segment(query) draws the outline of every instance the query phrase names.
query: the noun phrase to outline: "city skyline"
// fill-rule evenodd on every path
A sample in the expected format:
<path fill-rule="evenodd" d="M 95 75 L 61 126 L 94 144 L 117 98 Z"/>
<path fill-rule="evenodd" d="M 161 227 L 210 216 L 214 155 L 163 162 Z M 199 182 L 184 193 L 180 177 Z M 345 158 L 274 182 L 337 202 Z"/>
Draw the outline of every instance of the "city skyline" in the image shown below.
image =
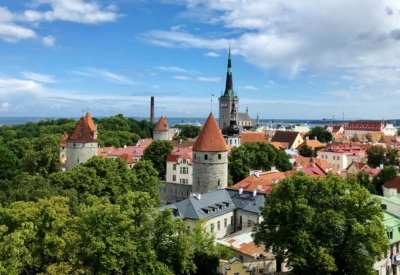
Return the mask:
<path fill-rule="evenodd" d="M 137 1 L 45 0 L 17 1 L 5 0 L 0 5 L 0 116 L 80 117 L 82 110 L 89 110 L 93 116 L 109 116 L 121 113 L 127 116 L 148 117 L 151 95 L 156 97 L 155 117 L 206 117 L 212 108 L 217 115 L 219 95 L 224 91 L 228 51 L 230 45 L 232 56 L 233 86 L 240 99 L 239 111 L 244 112 L 248 105 L 250 117 L 255 118 L 258 113 L 261 117 L 286 119 L 341 118 L 344 111 L 346 119 L 377 119 L 398 117 L 400 73 L 400 3 L 393 0 L 375 1 L 301 1 L 231 0 L 183 0 Z"/>

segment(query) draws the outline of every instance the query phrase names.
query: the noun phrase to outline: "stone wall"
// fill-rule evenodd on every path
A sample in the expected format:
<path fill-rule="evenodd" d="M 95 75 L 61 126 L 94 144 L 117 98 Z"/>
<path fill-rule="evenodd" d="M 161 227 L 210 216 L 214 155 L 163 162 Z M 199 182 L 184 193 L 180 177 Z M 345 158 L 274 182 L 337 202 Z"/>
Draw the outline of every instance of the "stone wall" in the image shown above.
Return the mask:
<path fill-rule="evenodd" d="M 160 204 L 161 206 L 183 200 L 189 197 L 191 192 L 192 192 L 192 185 L 180 184 L 179 183 L 163 182 L 158 188 L 160 196 Z"/>
<path fill-rule="evenodd" d="M 228 167 L 228 152 L 207 152 L 193 151 L 193 187 L 192 192 L 201 193 L 203 194 L 216 189 L 223 189 L 227 187 Z"/>
<path fill-rule="evenodd" d="M 68 170 L 80 163 L 86 162 L 89 159 L 94 156 L 98 155 L 98 142 L 78 143 L 68 142 L 67 145 L 67 159 L 65 168 Z"/>
<path fill-rule="evenodd" d="M 238 113 L 239 109 L 239 101 L 237 97 L 234 99 L 230 97 L 225 97 L 221 96 L 219 99 L 219 125 L 220 129 L 230 124 L 231 114 L 231 109 L 233 101 L 235 101 L 236 109 Z"/>
<path fill-rule="evenodd" d="M 166 130 L 168 131 L 153 131 L 153 141 L 158 140 L 169 140 L 169 134 L 168 132 L 170 131 Z"/>

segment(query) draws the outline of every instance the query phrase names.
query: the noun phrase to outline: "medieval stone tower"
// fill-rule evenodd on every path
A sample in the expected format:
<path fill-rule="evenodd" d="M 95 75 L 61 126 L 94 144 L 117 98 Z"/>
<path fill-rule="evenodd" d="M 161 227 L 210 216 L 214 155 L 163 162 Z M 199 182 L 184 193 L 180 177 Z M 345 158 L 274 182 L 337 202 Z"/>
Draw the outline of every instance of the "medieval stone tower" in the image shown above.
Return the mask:
<path fill-rule="evenodd" d="M 230 126 L 231 114 L 231 107 L 232 105 L 236 106 L 236 109 L 239 110 L 239 99 L 237 95 L 235 95 L 235 93 L 233 89 L 232 68 L 231 63 L 230 48 L 229 47 L 228 59 L 227 74 L 226 81 L 226 85 L 224 94 L 219 98 L 219 128 L 222 129 L 226 126 Z"/>
<path fill-rule="evenodd" d="M 158 122 L 154 128 L 153 131 L 153 140 L 169 140 L 169 129 L 168 122 L 166 117 L 161 116 Z"/>
<path fill-rule="evenodd" d="M 213 190 L 227 187 L 228 167 L 228 148 L 219 128 L 214 116 L 210 114 L 201 131 L 193 147 L 193 179 L 192 192 L 202 193 L 206 193 Z"/>
<path fill-rule="evenodd" d="M 71 134 L 66 140 L 66 146 L 67 156 L 65 164 L 65 169 L 68 170 L 80 163 L 85 162 L 92 157 L 98 155 L 98 151 L 97 128 L 88 112 L 85 117 L 81 117 Z"/>

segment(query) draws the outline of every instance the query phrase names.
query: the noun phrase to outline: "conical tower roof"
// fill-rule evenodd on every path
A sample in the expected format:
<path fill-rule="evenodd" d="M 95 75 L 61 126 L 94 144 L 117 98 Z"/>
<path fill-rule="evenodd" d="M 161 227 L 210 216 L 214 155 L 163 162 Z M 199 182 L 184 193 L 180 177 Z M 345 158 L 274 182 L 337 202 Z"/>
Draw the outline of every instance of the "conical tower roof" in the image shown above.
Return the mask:
<path fill-rule="evenodd" d="M 92 131 L 97 131 L 96 127 L 93 121 L 91 116 L 90 115 L 88 111 L 85 116 L 85 119 L 87 122 Z"/>
<path fill-rule="evenodd" d="M 228 151 L 228 148 L 220 130 L 214 117 L 211 112 L 208 118 L 203 127 L 193 147 L 193 151 L 214 152 L 219 152 Z"/>
<path fill-rule="evenodd" d="M 67 139 L 66 141 L 71 142 L 96 142 L 98 138 L 94 138 L 94 130 L 92 130 L 87 121 L 85 117 L 81 117 L 71 134 Z"/>
<path fill-rule="evenodd" d="M 159 131 L 168 131 L 169 129 L 168 122 L 166 117 L 161 116 L 157 124 L 154 129 L 154 130 Z"/>

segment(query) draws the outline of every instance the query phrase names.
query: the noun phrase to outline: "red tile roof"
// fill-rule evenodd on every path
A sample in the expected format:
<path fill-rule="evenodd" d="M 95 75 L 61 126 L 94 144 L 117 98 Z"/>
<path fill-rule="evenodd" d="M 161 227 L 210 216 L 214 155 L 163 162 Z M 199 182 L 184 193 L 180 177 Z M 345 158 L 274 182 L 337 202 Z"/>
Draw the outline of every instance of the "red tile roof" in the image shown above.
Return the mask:
<path fill-rule="evenodd" d="M 369 131 L 382 131 L 382 129 L 386 126 L 381 122 L 350 122 L 345 126 L 345 130 L 350 130 Z"/>
<path fill-rule="evenodd" d="M 175 148 L 167 158 L 166 162 L 178 162 L 178 158 L 184 158 L 192 160 L 192 148 Z"/>
<path fill-rule="evenodd" d="M 322 147 L 324 146 L 320 141 L 316 140 L 305 140 L 304 142 L 299 145 L 296 149 L 299 150 L 301 150 L 302 147 L 306 145 L 312 148 L 313 149 L 315 149 L 317 147 Z"/>
<path fill-rule="evenodd" d="M 380 169 L 378 168 L 368 168 L 370 167 L 366 168 L 365 167 L 364 171 L 369 174 L 370 177 L 377 175 L 380 171 Z"/>
<path fill-rule="evenodd" d="M 268 142 L 265 137 L 265 134 L 262 132 L 242 132 L 241 137 L 241 144 L 242 144 L 246 142 L 263 142 L 268 143 Z"/>
<path fill-rule="evenodd" d="M 196 141 L 190 140 L 182 140 L 182 142 L 181 142 L 178 140 L 170 140 L 172 141 L 168 141 L 171 143 L 174 148 L 192 148 L 194 146 L 195 142 Z"/>
<path fill-rule="evenodd" d="M 383 187 L 390 188 L 395 188 L 397 189 L 397 193 L 400 193 L 400 176 L 396 176 L 396 177 L 383 184 Z"/>
<path fill-rule="evenodd" d="M 59 146 L 62 147 L 66 147 L 67 145 L 66 141 L 67 141 L 68 136 L 65 131 L 61 139 L 61 141 Z"/>
<path fill-rule="evenodd" d="M 168 122 L 166 117 L 161 116 L 158 122 L 154 128 L 154 130 L 159 131 L 168 131 L 169 129 Z"/>
<path fill-rule="evenodd" d="M 306 157 L 299 155 L 293 157 L 299 165 L 303 167 L 311 165 L 310 164 L 311 157 Z M 326 160 L 317 158 L 313 158 L 314 162 L 323 168 L 323 169 L 328 170 L 332 168 L 332 165 L 327 162 Z"/>
<path fill-rule="evenodd" d="M 303 171 L 304 172 L 309 176 L 322 177 L 326 177 L 327 173 L 325 171 L 319 164 L 315 162 L 315 166 L 311 165 L 309 165 L 302 167 L 299 168 L 299 171 Z M 291 170 L 291 171 L 284 172 L 286 176 L 290 176 L 294 174 L 295 170 Z"/>
<path fill-rule="evenodd" d="M 98 148 L 98 155 L 104 157 L 102 158 L 107 158 L 109 153 L 110 153 L 116 150 L 117 149 L 113 146 L 109 147 L 106 147 Z"/>
<path fill-rule="evenodd" d="M 253 191 L 253 190 L 257 190 L 262 192 L 269 193 L 273 186 L 273 184 L 287 177 L 286 176 L 283 172 L 277 171 L 273 171 L 261 172 L 258 175 L 254 174 L 249 176 L 237 183 L 230 187 L 228 188 L 233 189 L 238 189 L 241 187 L 246 190 Z M 258 189 L 261 188 L 261 190 Z"/>
<path fill-rule="evenodd" d="M 120 156 L 125 153 L 126 153 L 133 157 L 142 157 L 143 153 L 143 152 L 146 148 L 145 147 L 135 146 L 129 146 L 127 147 L 118 149 L 110 153 L 109 152 L 109 156 Z"/>
<path fill-rule="evenodd" d="M 86 120 L 89 126 L 92 131 L 97 131 L 97 128 L 94 123 L 91 116 L 90 115 L 88 111 L 85 116 L 85 120 Z"/>
<path fill-rule="evenodd" d="M 147 138 L 145 139 L 139 139 L 136 145 L 137 146 L 146 147 L 150 145 L 152 143 L 153 139 L 151 138 Z"/>
<path fill-rule="evenodd" d="M 368 168 L 370 167 L 366 164 L 368 163 L 357 162 L 353 161 L 346 169 L 347 171 L 353 164 L 354 166 L 357 170 L 358 172 L 362 170 L 364 168 Z"/>
<path fill-rule="evenodd" d="M 127 164 L 131 164 L 135 163 L 135 161 L 129 154 L 125 153 L 123 154 L 119 157 L 127 163 Z"/>
<path fill-rule="evenodd" d="M 214 117 L 211 113 L 207 119 L 193 147 L 193 151 L 214 152 L 219 152 L 228 151 L 228 148 L 220 130 Z"/>
<path fill-rule="evenodd" d="M 81 117 L 76 126 L 73 130 L 71 134 L 67 139 L 66 141 L 69 142 L 97 142 L 97 138 L 94 138 L 94 131 L 89 125 L 85 117 Z"/>

